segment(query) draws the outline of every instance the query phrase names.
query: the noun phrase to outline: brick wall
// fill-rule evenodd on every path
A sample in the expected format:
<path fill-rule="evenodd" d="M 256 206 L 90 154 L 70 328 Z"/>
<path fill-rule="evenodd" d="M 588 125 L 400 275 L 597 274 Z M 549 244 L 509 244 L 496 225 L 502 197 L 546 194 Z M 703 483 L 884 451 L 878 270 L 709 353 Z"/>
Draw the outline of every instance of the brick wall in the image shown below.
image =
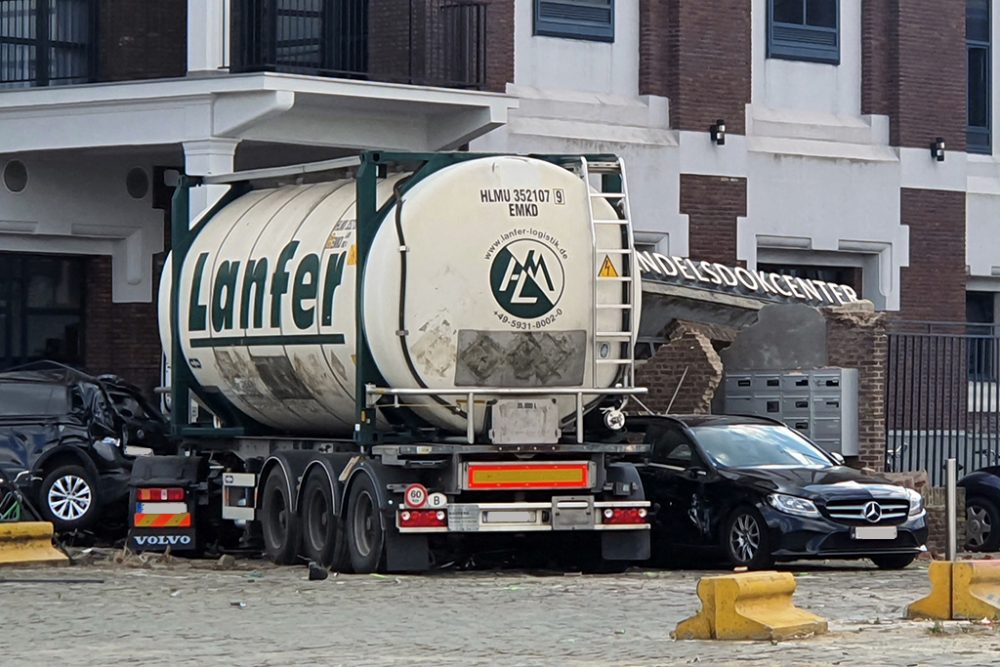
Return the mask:
<path fill-rule="evenodd" d="M 100 81 L 112 81 L 185 76 L 187 69 L 187 0 L 101 0 L 99 14 L 99 46 L 100 52 L 99 77 Z"/>
<path fill-rule="evenodd" d="M 909 244 L 910 266 L 901 269 L 901 301 L 900 318 L 908 320 L 952 321 L 965 322 L 966 262 L 966 231 L 965 193 L 959 192 L 905 189 L 901 191 L 901 223 L 909 227 Z"/>
<path fill-rule="evenodd" d="M 862 0 L 861 32 L 862 70 L 862 96 L 861 105 L 863 114 L 891 115 L 895 97 L 891 90 L 890 57 L 895 48 L 895 30 L 896 24 L 891 21 L 892 13 L 889 8 L 896 0 Z"/>
<path fill-rule="evenodd" d="M 647 387 L 650 393 L 641 399 L 647 407 L 657 413 L 665 413 L 669 405 L 672 414 L 708 414 L 711 410 L 711 402 L 723 378 L 722 362 L 707 335 L 694 326 L 683 324 L 676 328 L 668 343 L 660 347 L 655 355 L 638 368 L 636 381 L 639 386 Z"/>
<path fill-rule="evenodd" d="M 858 370 L 858 407 L 859 457 L 852 463 L 879 471 L 885 469 L 886 387 L 886 371 L 888 344 L 886 315 L 850 306 L 822 310 L 827 321 L 827 344 L 828 364 L 835 367 L 854 368 Z"/>
<path fill-rule="evenodd" d="M 159 384 L 161 354 L 155 301 L 163 259 L 163 254 L 154 256 L 153 303 L 113 303 L 112 298 L 112 268 L 110 256 L 89 257 L 87 268 L 87 300 L 85 312 L 85 337 L 84 366 L 91 374 L 115 373 L 141 389 L 148 397 L 152 397 L 152 390 Z"/>
<path fill-rule="evenodd" d="M 639 95 L 669 96 L 669 45 L 665 36 L 669 34 L 669 4 L 661 0 L 639 0 Z"/>
<path fill-rule="evenodd" d="M 736 264 L 737 250 L 737 218 L 746 216 L 747 204 L 747 181 L 742 178 L 680 174 L 680 211 L 689 216 L 689 257 L 698 260 L 704 260 L 732 265 Z"/>
<path fill-rule="evenodd" d="M 640 92 L 665 95 L 670 98 L 671 124 L 676 129 L 706 132 L 717 119 L 725 119 L 729 133 L 745 134 L 745 105 L 750 102 L 751 86 L 751 30 L 750 3 L 745 0 L 716 0 L 712 3 L 701 0 L 648 0 L 640 5 Z"/>
<path fill-rule="evenodd" d="M 937 137 L 944 138 L 949 150 L 964 151 L 967 59 L 965 43 L 965 3 L 934 0 L 864 0 L 862 8 L 862 113 L 886 114 L 891 117 L 891 144 L 907 147 L 926 148 Z"/>

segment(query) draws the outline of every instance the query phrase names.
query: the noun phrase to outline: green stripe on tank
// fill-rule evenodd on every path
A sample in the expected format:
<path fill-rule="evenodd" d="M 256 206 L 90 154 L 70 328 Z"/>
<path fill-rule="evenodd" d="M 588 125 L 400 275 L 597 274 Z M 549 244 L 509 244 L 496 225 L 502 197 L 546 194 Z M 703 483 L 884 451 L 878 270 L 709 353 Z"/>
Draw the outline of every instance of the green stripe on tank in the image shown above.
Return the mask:
<path fill-rule="evenodd" d="M 334 334 L 308 335 L 290 335 L 243 336 L 204 338 L 191 339 L 190 343 L 193 348 L 238 347 L 267 346 L 336 345 L 345 344 L 345 338 L 343 334 L 338 333 Z"/>

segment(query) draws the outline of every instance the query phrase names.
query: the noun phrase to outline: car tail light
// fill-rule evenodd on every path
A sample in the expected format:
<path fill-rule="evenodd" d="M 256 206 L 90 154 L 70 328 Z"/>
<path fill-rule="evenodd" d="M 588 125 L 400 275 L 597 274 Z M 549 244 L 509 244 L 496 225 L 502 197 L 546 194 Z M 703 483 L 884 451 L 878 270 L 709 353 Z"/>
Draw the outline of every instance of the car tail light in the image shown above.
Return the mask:
<path fill-rule="evenodd" d="M 605 508 L 602 513 L 602 522 L 605 524 L 646 524 L 648 511 L 644 508 Z"/>
<path fill-rule="evenodd" d="M 174 487 L 172 488 L 142 488 L 137 490 L 137 500 L 142 502 L 185 501 L 185 493 L 184 488 Z"/>
<path fill-rule="evenodd" d="M 412 509 L 399 511 L 399 526 L 402 528 L 416 528 L 447 527 L 447 513 L 443 510 L 422 510 Z"/>

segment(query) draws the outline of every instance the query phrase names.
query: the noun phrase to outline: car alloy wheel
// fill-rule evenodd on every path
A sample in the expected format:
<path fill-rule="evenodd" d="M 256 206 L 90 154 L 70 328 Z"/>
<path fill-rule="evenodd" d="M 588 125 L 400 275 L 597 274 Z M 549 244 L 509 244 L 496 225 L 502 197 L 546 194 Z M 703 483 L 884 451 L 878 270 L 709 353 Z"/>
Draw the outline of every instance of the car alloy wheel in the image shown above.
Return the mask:
<path fill-rule="evenodd" d="M 742 561 L 748 563 L 754 560 L 760 548 L 761 540 L 761 532 L 760 527 L 755 517 L 749 514 L 742 514 L 735 519 L 730 534 L 730 546 L 733 554 Z"/>
<path fill-rule="evenodd" d="M 48 507 L 54 516 L 61 520 L 68 522 L 78 521 L 86 515 L 93 503 L 93 493 L 87 481 L 75 475 L 69 474 L 56 479 L 49 489 L 47 496 Z"/>
<path fill-rule="evenodd" d="M 993 528 L 990 514 L 986 508 L 977 504 L 970 504 L 967 508 L 967 518 L 966 533 L 968 546 L 974 549 L 981 549 L 990 539 Z"/>

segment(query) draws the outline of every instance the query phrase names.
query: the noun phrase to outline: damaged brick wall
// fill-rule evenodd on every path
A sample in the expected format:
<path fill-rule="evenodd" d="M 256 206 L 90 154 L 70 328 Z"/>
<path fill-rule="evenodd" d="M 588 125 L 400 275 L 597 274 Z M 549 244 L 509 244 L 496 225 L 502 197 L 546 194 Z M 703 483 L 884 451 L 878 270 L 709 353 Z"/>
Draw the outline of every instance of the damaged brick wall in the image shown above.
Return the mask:
<path fill-rule="evenodd" d="M 827 321 L 827 348 L 829 365 L 834 367 L 853 368 L 858 369 L 858 404 L 859 454 L 855 463 L 860 467 L 866 467 L 882 472 L 885 468 L 886 398 L 886 370 L 888 359 L 888 341 L 886 316 L 882 313 L 875 312 L 870 303 L 826 309 L 822 311 Z"/>
<path fill-rule="evenodd" d="M 657 413 L 665 413 L 669 405 L 671 414 L 705 414 L 711 412 L 712 400 L 723 378 L 723 364 L 709 336 L 695 325 L 681 324 L 675 328 L 668 343 L 660 347 L 655 355 L 637 369 L 637 385 L 649 388 L 649 394 L 641 399 L 648 408 Z"/>

